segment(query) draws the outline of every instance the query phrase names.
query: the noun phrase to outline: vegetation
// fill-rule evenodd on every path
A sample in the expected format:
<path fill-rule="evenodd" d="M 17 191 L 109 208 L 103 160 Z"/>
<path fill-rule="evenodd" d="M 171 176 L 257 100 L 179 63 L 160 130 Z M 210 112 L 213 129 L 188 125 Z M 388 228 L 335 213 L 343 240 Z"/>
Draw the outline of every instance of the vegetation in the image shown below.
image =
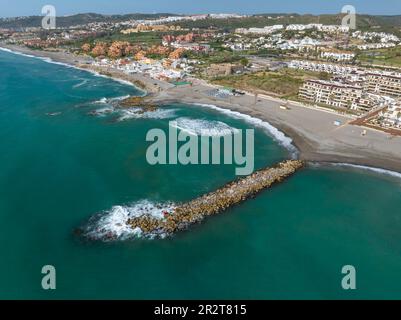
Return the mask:
<path fill-rule="evenodd" d="M 244 60 L 244 58 L 242 54 L 228 50 L 219 50 L 208 53 L 206 53 L 188 52 L 186 53 L 186 57 L 194 59 L 198 59 L 204 66 L 208 66 L 211 64 L 228 63 L 243 62 L 247 62 L 247 59 Z"/>
<path fill-rule="evenodd" d="M 334 24 L 341 24 L 344 14 L 331 14 L 319 15 L 319 16 L 307 14 L 303 15 L 295 14 L 261 14 L 259 15 L 255 15 L 244 18 L 218 19 L 208 19 L 193 21 L 183 21 L 176 23 L 174 23 L 186 28 L 199 28 L 204 29 L 213 28 L 228 31 L 238 28 L 261 27 L 277 24 L 306 24 L 311 23 Z M 401 15 L 390 16 L 357 15 L 357 28 L 370 28 L 374 26 L 380 26 L 386 28 L 393 28 L 401 26 Z"/>
<path fill-rule="evenodd" d="M 321 79 L 321 77 L 326 78 L 326 74 L 289 69 L 281 69 L 280 71 L 274 72 L 271 71 L 267 72 L 261 72 L 249 74 L 235 75 L 226 76 L 222 77 L 218 77 L 212 80 L 212 83 L 225 86 L 257 93 L 262 93 L 288 98 L 297 96 L 299 88 L 306 79 Z"/>
<path fill-rule="evenodd" d="M 335 24 L 340 24 L 344 14 L 328 14 L 319 16 L 307 14 L 303 15 L 295 14 L 260 14 L 242 18 L 220 19 L 207 19 L 195 21 L 183 21 L 175 23 L 187 28 L 200 28 L 207 29 L 210 27 L 229 31 L 236 28 L 262 27 L 275 24 L 305 24 L 312 23 Z M 57 18 L 57 23 L 59 27 L 68 27 L 74 25 L 80 25 L 95 22 L 118 22 L 130 20 L 153 19 L 170 16 L 175 16 L 176 14 L 167 13 L 143 14 L 138 13 L 121 15 L 104 15 L 93 13 L 85 13 L 68 16 L 61 16 Z M 401 27 L 401 15 L 388 16 L 366 15 L 357 15 L 357 24 L 358 28 L 369 28 L 379 26 L 386 28 L 397 28 Z M 41 26 L 42 16 L 31 16 L 17 19 L 10 18 L 4 19 L 0 19 L 0 28 L 14 28 L 37 27 Z"/>
<path fill-rule="evenodd" d="M 176 14 L 167 13 L 145 14 L 136 13 L 132 14 L 120 15 L 105 15 L 93 13 L 85 13 L 68 16 L 61 16 L 57 17 L 57 27 L 69 27 L 75 25 L 81 25 L 96 22 L 118 22 L 130 20 L 153 19 L 157 19 L 163 17 L 176 16 Z M 16 28 L 37 27 L 41 27 L 42 16 L 30 16 L 16 19 L 14 18 L 6 18 L 0 19 L 0 28 Z"/>
<path fill-rule="evenodd" d="M 87 43 L 102 42 L 110 44 L 115 41 L 129 42 L 133 45 L 141 44 L 154 45 L 160 45 L 162 42 L 162 38 L 163 34 L 156 32 L 147 32 L 141 33 L 123 34 L 119 32 L 115 32 L 111 33 L 107 33 L 95 37 L 91 37 L 82 39 L 72 42 L 71 41 L 71 46 L 78 48 L 82 47 L 83 44 Z"/>
<path fill-rule="evenodd" d="M 381 49 L 364 51 L 359 54 L 357 58 L 360 62 L 364 64 L 379 65 L 395 67 L 401 67 L 401 47 L 395 47 L 393 48 Z"/>

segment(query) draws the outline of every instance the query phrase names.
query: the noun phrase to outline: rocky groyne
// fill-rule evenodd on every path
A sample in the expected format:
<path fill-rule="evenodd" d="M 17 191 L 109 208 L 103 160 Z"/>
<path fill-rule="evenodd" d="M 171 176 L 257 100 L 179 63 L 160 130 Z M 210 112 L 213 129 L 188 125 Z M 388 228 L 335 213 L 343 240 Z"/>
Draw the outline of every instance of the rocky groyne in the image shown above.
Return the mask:
<path fill-rule="evenodd" d="M 121 108 L 129 108 L 136 107 L 140 109 L 140 113 L 151 112 L 157 111 L 159 107 L 155 105 L 151 104 L 146 101 L 145 97 L 141 97 L 134 96 L 126 98 L 120 101 L 118 105 Z"/>
<path fill-rule="evenodd" d="M 205 218 L 219 213 L 254 196 L 261 191 L 270 187 L 288 177 L 304 166 L 304 162 L 297 160 L 291 160 L 282 162 L 275 166 L 257 171 L 248 176 L 229 183 L 218 189 L 186 203 L 179 205 L 171 212 L 165 212 L 164 217 L 160 219 L 147 215 L 128 219 L 127 224 L 134 230 L 140 229 L 143 235 L 153 237 L 171 235 L 181 230 L 187 229 L 190 225 L 201 222 Z"/>

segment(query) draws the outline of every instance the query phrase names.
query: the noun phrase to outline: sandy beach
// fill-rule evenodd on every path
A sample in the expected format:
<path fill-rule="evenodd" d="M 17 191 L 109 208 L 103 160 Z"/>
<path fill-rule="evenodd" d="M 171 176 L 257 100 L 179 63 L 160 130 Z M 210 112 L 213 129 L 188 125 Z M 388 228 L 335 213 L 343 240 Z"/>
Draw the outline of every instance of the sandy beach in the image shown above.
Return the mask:
<path fill-rule="evenodd" d="M 348 124 L 354 119 L 349 116 L 305 106 L 298 103 L 288 103 L 289 110 L 284 110 L 279 107 L 284 102 L 272 97 L 260 96 L 256 99 L 253 95 L 233 96 L 225 98 L 217 98 L 207 94 L 215 87 L 196 79 L 193 85 L 175 86 L 169 83 L 152 79 L 142 74 L 126 74 L 119 70 L 108 68 L 95 68 L 90 65 L 91 58 L 64 52 L 55 52 L 32 50 L 23 47 L 0 44 L 0 46 L 29 55 L 49 58 L 55 61 L 94 71 L 130 82 L 147 91 L 149 101 L 161 105 L 175 102 L 193 104 L 214 105 L 221 108 L 239 112 L 268 122 L 291 138 L 298 149 L 300 159 L 315 162 L 324 162 L 345 163 L 375 167 L 401 172 L 401 137 L 395 137 L 380 131 Z M 335 126 L 334 121 L 341 121 L 341 126 Z M 368 131 L 365 137 L 361 134 L 364 130 Z"/>

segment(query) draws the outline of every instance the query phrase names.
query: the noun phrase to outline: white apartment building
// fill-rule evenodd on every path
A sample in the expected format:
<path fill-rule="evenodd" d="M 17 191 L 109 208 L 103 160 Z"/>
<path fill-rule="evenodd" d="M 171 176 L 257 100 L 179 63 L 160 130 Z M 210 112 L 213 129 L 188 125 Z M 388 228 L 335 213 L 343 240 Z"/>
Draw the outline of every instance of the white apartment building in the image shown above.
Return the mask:
<path fill-rule="evenodd" d="M 341 32 L 344 33 L 349 32 L 350 28 L 347 26 L 337 25 L 333 25 L 313 24 L 306 24 L 308 25 L 300 24 L 291 24 L 286 27 L 286 30 L 291 31 L 302 31 L 304 30 L 315 29 L 322 32 L 333 33 Z"/>
<path fill-rule="evenodd" d="M 385 72 L 368 72 L 366 75 L 367 81 L 365 87 L 367 90 L 377 94 L 390 96 L 397 97 L 401 97 L 401 74 L 397 73 Z"/>
<path fill-rule="evenodd" d="M 250 29 L 243 28 L 239 28 L 235 30 L 235 33 L 244 34 L 270 34 L 276 32 L 276 31 L 284 29 L 284 26 L 282 25 L 275 25 L 271 26 L 267 26 L 263 28 L 248 28 Z"/>
<path fill-rule="evenodd" d="M 328 51 L 324 51 L 320 53 L 322 58 L 336 61 L 350 61 L 354 59 L 355 58 L 355 54 L 354 53 L 346 52 L 340 52 Z"/>
<path fill-rule="evenodd" d="M 396 128 L 401 129 L 401 101 L 397 101 L 388 107 L 385 111 L 380 113 L 378 117 L 382 117 L 383 120 L 381 122 L 384 126 L 388 127 L 392 127 Z"/>
<path fill-rule="evenodd" d="M 341 108 L 363 111 L 368 111 L 374 106 L 369 96 L 365 95 L 362 87 L 340 83 L 318 80 L 307 80 L 299 91 L 299 96 L 301 99 L 320 104 Z"/>
<path fill-rule="evenodd" d="M 288 65 L 289 68 L 305 70 L 309 71 L 322 72 L 326 72 L 330 74 L 345 76 L 352 74 L 357 74 L 358 68 L 352 66 L 346 65 L 335 64 L 325 63 L 320 63 L 303 60 L 292 60 Z"/>

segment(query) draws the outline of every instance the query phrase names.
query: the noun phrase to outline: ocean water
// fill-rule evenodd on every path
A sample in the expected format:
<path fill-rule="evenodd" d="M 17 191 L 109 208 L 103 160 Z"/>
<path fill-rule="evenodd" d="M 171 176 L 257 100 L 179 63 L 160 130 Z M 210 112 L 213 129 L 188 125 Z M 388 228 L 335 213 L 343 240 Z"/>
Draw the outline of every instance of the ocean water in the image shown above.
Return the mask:
<path fill-rule="evenodd" d="M 155 112 L 140 114 L 134 109 L 121 111 L 114 108 L 116 101 L 124 96 L 143 94 L 134 87 L 83 71 L 31 58 L 0 51 L 0 298 L 70 299 L 177 299 L 214 298 L 241 299 L 313 299 L 401 298 L 401 177 L 353 167 L 312 165 L 296 174 L 287 181 L 228 211 L 169 239 L 161 240 L 140 239 L 105 243 L 85 241 L 74 231 L 88 223 L 92 216 L 101 216 L 106 223 L 118 221 L 125 212 L 188 200 L 214 189 L 235 178 L 234 165 L 189 166 L 176 165 L 150 166 L 144 156 L 149 143 L 145 141 L 147 131 L 153 128 L 167 129 L 169 120 L 177 120 L 181 129 L 192 131 L 210 129 L 212 135 L 228 128 L 242 129 L 255 127 L 255 166 L 260 168 L 294 156 L 288 140 L 266 124 L 235 114 L 228 114 L 210 106 L 168 105 Z M 357 290 L 347 292 L 341 288 L 341 267 L 352 264 L 357 270 Z M 54 265 L 57 271 L 57 290 L 46 291 L 41 288 L 41 270 L 44 265 Z"/>

